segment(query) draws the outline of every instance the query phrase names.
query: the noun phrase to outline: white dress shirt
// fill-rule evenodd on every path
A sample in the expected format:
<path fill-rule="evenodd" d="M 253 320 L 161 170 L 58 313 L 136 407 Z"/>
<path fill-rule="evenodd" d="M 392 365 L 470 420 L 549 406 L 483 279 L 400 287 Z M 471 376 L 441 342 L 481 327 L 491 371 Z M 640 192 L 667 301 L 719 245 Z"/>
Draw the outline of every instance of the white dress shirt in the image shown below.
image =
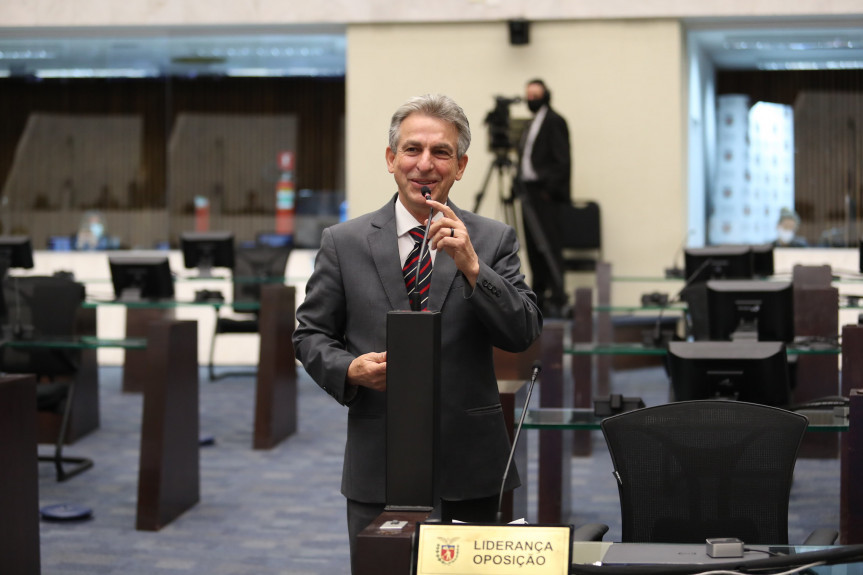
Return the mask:
<path fill-rule="evenodd" d="M 420 224 L 401 202 L 399 198 L 395 199 L 395 213 L 400 261 L 403 266 L 415 243 L 415 238 L 409 234 L 410 230 Z M 429 243 L 428 248 L 433 265 L 436 257 L 436 250 L 431 248 Z M 433 221 L 443 217 L 441 212 L 437 212 L 432 216 Z"/>
<path fill-rule="evenodd" d="M 535 171 L 531 160 L 532 150 L 538 132 L 548 110 L 548 106 L 542 106 L 534 118 L 528 129 L 521 160 L 521 176 L 523 181 L 535 181 L 539 179 Z"/>

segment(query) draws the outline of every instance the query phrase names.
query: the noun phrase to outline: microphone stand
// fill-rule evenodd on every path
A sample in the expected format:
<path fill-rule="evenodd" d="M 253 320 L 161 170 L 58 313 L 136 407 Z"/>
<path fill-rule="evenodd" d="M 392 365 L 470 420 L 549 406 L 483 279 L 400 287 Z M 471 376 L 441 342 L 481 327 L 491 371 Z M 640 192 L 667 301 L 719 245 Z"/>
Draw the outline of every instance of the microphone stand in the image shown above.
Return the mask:
<path fill-rule="evenodd" d="M 495 524 L 502 524 L 502 507 L 505 485 L 514 456 L 516 447 L 526 414 L 535 382 L 541 370 L 541 365 L 535 361 L 525 401 L 516 430 L 508 460 L 504 472 L 500 490 L 498 506 L 495 517 Z"/>
<path fill-rule="evenodd" d="M 660 307 L 659 313 L 655 325 L 653 340 L 655 346 L 658 347 L 662 343 L 661 330 L 661 324 L 664 310 L 669 306 L 679 302 L 684 291 L 698 278 L 702 271 L 712 264 L 713 260 L 708 258 L 685 280 L 684 285 L 677 293 L 674 297 L 670 299 L 666 305 Z"/>

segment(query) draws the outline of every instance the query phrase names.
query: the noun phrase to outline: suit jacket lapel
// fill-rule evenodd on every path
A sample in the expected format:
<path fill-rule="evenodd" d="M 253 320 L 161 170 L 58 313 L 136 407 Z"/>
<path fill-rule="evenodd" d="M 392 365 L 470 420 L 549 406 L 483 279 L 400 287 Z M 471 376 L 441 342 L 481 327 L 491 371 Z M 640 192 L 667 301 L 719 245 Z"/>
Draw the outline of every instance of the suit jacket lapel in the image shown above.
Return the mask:
<path fill-rule="evenodd" d="M 375 263 L 376 269 L 391 308 L 397 310 L 410 310 L 410 304 L 401 271 L 393 203 L 394 199 L 379 210 L 372 219 L 372 229 L 368 237 L 368 245 Z M 436 256 L 430 289 L 429 310 L 442 310 L 447 296 L 458 271 L 452 258 L 442 250 Z M 462 219 L 460 210 L 451 200 L 449 204 L 459 219 Z"/>
<path fill-rule="evenodd" d="M 376 213 L 371 223 L 372 229 L 368 237 L 368 243 L 380 281 L 386 294 L 391 309 L 400 310 L 410 310 L 410 305 L 401 270 L 393 202 L 390 201 Z"/>

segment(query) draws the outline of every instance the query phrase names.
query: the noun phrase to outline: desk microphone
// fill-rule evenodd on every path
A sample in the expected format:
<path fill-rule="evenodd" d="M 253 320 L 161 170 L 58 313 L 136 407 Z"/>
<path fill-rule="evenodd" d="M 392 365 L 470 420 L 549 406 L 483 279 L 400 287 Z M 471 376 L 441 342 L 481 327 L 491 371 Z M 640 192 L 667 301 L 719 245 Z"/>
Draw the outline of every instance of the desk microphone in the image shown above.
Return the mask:
<path fill-rule="evenodd" d="M 505 485 L 514 455 L 517 444 L 526 414 L 534 385 L 541 370 L 541 365 L 538 360 L 533 363 L 531 376 L 525 401 L 512 443 L 511 449 L 504 473 L 499 494 L 499 499 L 497 511 L 495 517 L 495 524 L 502 524 L 502 505 Z"/>
<path fill-rule="evenodd" d="M 420 265 L 424 256 L 423 249 L 427 249 L 429 229 L 435 209 L 432 207 L 425 227 L 424 236 L 420 248 L 419 257 L 417 261 L 416 275 L 414 284 L 415 288 L 410 299 L 411 311 L 421 311 L 421 295 L 418 289 L 420 274 Z M 424 186 L 420 189 L 426 200 L 431 200 L 430 187 Z"/>

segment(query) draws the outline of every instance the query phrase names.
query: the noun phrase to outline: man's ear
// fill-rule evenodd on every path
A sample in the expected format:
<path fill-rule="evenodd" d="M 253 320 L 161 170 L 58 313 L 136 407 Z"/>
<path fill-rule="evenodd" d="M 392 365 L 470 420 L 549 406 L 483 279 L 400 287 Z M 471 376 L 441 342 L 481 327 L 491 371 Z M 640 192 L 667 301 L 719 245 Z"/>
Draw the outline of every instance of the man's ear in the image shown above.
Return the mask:
<path fill-rule="evenodd" d="M 394 166 L 395 154 L 390 147 L 387 147 L 385 154 L 387 165 L 389 173 L 394 173 Z"/>
<path fill-rule="evenodd" d="M 458 161 L 459 168 L 456 174 L 455 179 L 459 181 L 462 177 L 468 162 L 468 157 L 465 153 Z"/>

